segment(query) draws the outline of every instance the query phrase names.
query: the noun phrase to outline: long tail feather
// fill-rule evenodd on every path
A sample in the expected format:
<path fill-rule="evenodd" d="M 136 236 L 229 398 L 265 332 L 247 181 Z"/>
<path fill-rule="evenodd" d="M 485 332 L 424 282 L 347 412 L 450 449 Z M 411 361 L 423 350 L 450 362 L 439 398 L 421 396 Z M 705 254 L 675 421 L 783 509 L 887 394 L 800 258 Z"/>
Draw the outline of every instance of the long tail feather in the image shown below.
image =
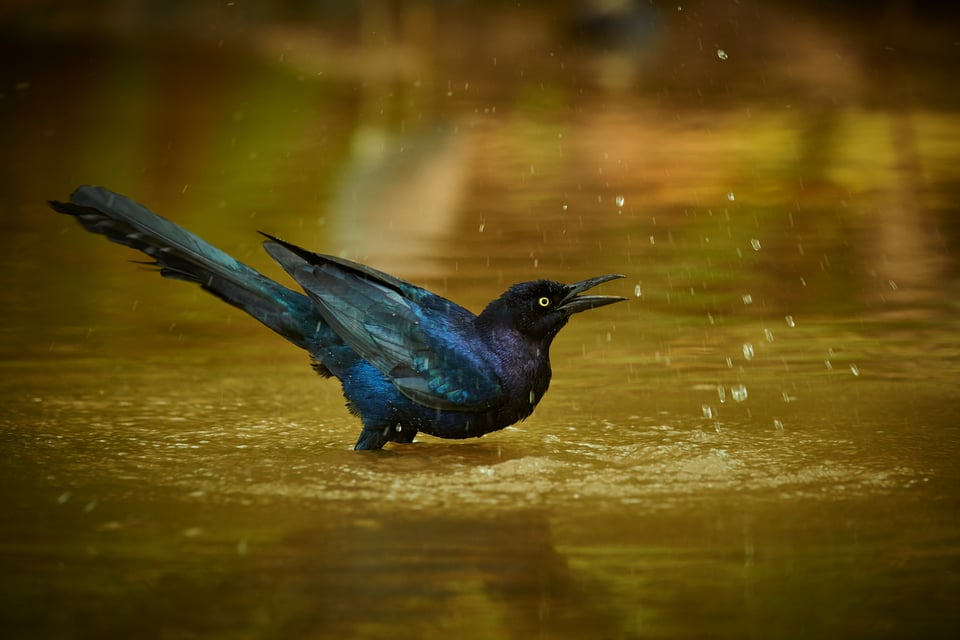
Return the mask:
<path fill-rule="evenodd" d="M 308 349 L 321 321 L 307 296 L 291 290 L 268 278 L 193 234 L 126 197 L 101 187 L 81 186 L 71 196 L 69 202 L 49 201 L 50 206 L 56 211 L 72 216 L 89 231 L 106 236 L 111 241 L 139 250 L 153 259 L 148 264 L 158 267 L 161 276 L 195 283 L 232 305 L 242 309 L 261 322 L 300 347 Z"/>

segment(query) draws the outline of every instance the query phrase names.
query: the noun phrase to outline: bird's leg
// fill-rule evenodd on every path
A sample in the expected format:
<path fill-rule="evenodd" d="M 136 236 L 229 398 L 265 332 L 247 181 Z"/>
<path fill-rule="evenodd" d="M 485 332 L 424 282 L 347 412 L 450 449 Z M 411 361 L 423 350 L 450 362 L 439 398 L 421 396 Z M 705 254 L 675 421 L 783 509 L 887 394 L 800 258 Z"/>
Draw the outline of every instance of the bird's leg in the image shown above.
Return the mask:
<path fill-rule="evenodd" d="M 409 427 L 398 425 L 386 427 L 364 427 L 354 447 L 355 450 L 375 450 L 380 449 L 389 441 L 406 444 L 412 442 L 417 434 L 417 430 Z"/>
<path fill-rule="evenodd" d="M 397 425 L 395 426 L 391 435 L 391 440 L 396 442 L 405 444 L 412 443 L 417 433 L 417 430 L 409 427 Z"/>
<path fill-rule="evenodd" d="M 354 447 L 354 450 L 380 450 L 390 439 L 390 428 L 379 427 L 375 428 L 364 427 Z"/>

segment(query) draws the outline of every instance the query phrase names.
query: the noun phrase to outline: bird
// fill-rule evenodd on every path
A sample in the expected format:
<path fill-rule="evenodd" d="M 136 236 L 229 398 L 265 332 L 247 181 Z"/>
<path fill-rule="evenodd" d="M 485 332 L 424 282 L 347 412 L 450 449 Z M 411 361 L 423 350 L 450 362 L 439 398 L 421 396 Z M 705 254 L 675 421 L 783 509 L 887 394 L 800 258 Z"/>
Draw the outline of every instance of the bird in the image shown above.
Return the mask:
<path fill-rule="evenodd" d="M 313 368 L 321 375 L 339 379 L 348 409 L 363 423 L 355 450 L 380 450 L 388 443 L 410 444 L 418 433 L 450 439 L 479 437 L 517 423 L 532 414 L 548 388 L 552 377 L 548 348 L 573 314 L 627 300 L 619 296 L 583 294 L 596 286 L 625 276 L 618 274 L 601 275 L 570 284 L 543 279 L 514 284 L 477 314 L 446 298 L 364 264 L 329 255 L 314 253 L 264 232 L 263 249 L 298 283 L 303 292 L 292 290 L 244 264 L 194 234 L 127 197 L 100 186 L 78 186 L 67 201 L 48 201 L 54 211 L 74 217 L 85 229 L 146 254 L 145 264 L 167 278 L 190 282 L 242 310 L 309 354 Z"/>

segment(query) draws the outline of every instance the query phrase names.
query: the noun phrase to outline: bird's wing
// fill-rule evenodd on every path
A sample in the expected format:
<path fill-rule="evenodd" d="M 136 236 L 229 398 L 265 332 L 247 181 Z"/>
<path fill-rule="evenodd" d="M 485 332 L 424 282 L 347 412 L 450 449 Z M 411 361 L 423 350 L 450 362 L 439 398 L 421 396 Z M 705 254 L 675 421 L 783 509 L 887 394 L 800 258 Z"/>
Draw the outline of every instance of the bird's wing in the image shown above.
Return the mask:
<path fill-rule="evenodd" d="M 411 284 L 370 267 L 342 259 L 310 252 L 268 235 L 271 240 L 263 244 L 266 250 L 303 288 L 316 305 L 325 322 L 363 358 L 392 380 L 402 393 L 416 402 L 437 409 L 459 411 L 473 411 L 489 407 L 501 393 L 500 381 L 488 363 L 457 341 L 458 331 L 473 314 L 456 304 Z"/>

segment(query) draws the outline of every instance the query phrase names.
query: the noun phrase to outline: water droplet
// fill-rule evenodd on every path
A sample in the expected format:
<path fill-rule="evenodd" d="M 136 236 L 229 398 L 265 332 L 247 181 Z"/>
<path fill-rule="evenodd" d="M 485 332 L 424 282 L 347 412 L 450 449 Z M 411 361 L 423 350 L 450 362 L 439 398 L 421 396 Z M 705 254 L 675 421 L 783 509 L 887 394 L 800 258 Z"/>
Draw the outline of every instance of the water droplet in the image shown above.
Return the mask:
<path fill-rule="evenodd" d="M 568 205 L 563 203 L 562 208 L 563 211 L 567 211 L 568 209 Z"/>
<path fill-rule="evenodd" d="M 772 332 L 769 328 L 764 328 L 764 330 L 763 330 L 766 341 L 770 342 L 774 342 L 774 337 Z"/>
<path fill-rule="evenodd" d="M 827 370 L 832 370 L 833 367 L 831 361 L 829 360 L 825 360 L 824 362 Z"/>
<path fill-rule="evenodd" d="M 849 368 L 850 368 L 851 373 L 856 377 L 860 376 L 860 372 L 858 366 L 855 364 L 851 364 Z"/>
<path fill-rule="evenodd" d="M 484 232 L 485 226 L 485 222 L 481 222 L 479 226 L 479 232 L 482 233 Z"/>
<path fill-rule="evenodd" d="M 896 290 L 898 289 L 898 285 L 893 279 L 887 281 L 889 286 L 892 290 Z"/>
<path fill-rule="evenodd" d="M 729 201 L 735 201 L 735 194 L 731 191 L 729 192 L 728 192 L 726 196 Z"/>
<path fill-rule="evenodd" d="M 746 400 L 748 396 L 746 385 L 741 384 L 731 386 L 731 396 L 735 402 L 742 402 Z"/>
<path fill-rule="evenodd" d="M 747 305 L 752 304 L 753 300 L 751 294 L 743 294 L 742 296 L 742 300 L 743 304 Z"/>
<path fill-rule="evenodd" d="M 742 351 L 743 355 L 746 360 L 752 360 L 755 354 L 753 345 L 750 343 L 744 343 L 742 346 Z"/>
<path fill-rule="evenodd" d="M 786 315 L 785 319 L 787 326 L 792 328 L 796 326 L 795 323 L 794 319 L 792 315 Z"/>
<path fill-rule="evenodd" d="M 731 369 L 733 368 L 733 361 L 731 357 L 727 357 L 725 360 L 727 367 Z"/>
<path fill-rule="evenodd" d="M 635 295 L 636 297 L 640 297 L 642 296 L 642 292 L 641 285 L 639 282 L 635 287 Z"/>
<path fill-rule="evenodd" d="M 720 403 L 723 404 L 726 402 L 726 389 L 721 385 L 717 385 L 717 391 Z"/>
<path fill-rule="evenodd" d="M 701 408 L 703 416 L 708 419 L 713 419 L 713 409 L 709 405 L 703 404 Z"/>
<path fill-rule="evenodd" d="M 618 195 L 615 200 L 617 206 L 622 208 L 625 204 L 625 200 L 624 196 L 620 195 Z"/>
<path fill-rule="evenodd" d="M 773 421 L 773 425 L 776 431 L 782 431 L 784 430 L 784 426 L 782 422 L 778 419 L 774 419 Z"/>
<path fill-rule="evenodd" d="M 750 240 L 751 246 L 752 247 L 754 251 L 759 251 L 761 247 L 761 243 L 759 239 L 754 238 Z"/>
<path fill-rule="evenodd" d="M 721 60 L 727 60 L 729 56 L 725 50 L 721 48 L 718 48 L 716 53 L 718 58 Z"/>

